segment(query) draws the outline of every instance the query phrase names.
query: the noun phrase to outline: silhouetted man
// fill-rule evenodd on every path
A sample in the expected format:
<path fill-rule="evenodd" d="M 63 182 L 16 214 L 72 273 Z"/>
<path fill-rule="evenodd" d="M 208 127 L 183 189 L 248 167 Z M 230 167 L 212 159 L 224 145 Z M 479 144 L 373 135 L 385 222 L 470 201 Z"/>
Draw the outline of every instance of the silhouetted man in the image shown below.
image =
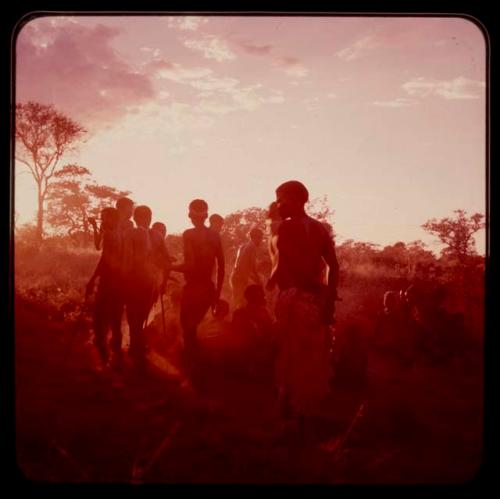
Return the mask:
<path fill-rule="evenodd" d="M 326 330 L 327 326 L 334 322 L 335 300 L 337 296 L 338 264 L 333 241 L 323 224 L 307 215 L 304 208 L 309 196 L 306 186 L 297 181 L 289 181 L 276 188 L 276 200 L 282 220 L 278 229 L 277 240 L 278 262 L 271 279 L 276 281 L 280 292 L 277 300 L 276 313 L 278 332 L 278 356 L 276 369 L 277 381 L 286 412 L 293 411 L 299 416 L 311 415 L 317 412 L 323 399 L 329 393 L 330 367 Z M 322 273 L 325 262 L 329 269 L 327 287 L 322 282 Z"/>
<path fill-rule="evenodd" d="M 204 225 L 208 215 L 208 205 L 204 200 L 196 199 L 189 204 L 189 211 L 188 215 L 194 227 L 185 231 L 183 235 L 183 243 L 184 263 L 172 266 L 172 270 L 183 272 L 185 277 L 185 285 L 182 292 L 180 316 L 184 337 L 185 352 L 190 358 L 196 352 L 197 342 L 197 327 L 211 306 L 214 313 L 222 290 L 224 275 L 224 257 L 219 234 Z M 212 279 L 213 269 L 217 261 L 217 275 L 215 288 Z"/>
<path fill-rule="evenodd" d="M 165 224 L 161 222 L 155 222 L 151 227 L 151 231 L 156 231 L 160 236 L 163 243 L 164 248 L 160 251 L 157 250 L 155 253 L 156 262 L 158 266 L 163 269 L 167 267 L 170 268 L 170 266 L 176 259 L 171 256 L 166 243 L 167 229 Z M 165 269 L 165 279 L 162 284 L 153 297 L 153 304 L 158 298 L 159 294 L 164 294 L 166 290 L 166 287 L 168 279 L 172 279 L 176 282 L 179 282 L 174 278 L 170 276 L 170 271 Z"/>
<path fill-rule="evenodd" d="M 114 208 L 104 208 L 101 213 L 101 229 L 102 253 L 97 266 L 86 288 L 86 298 L 93 293 L 95 280 L 99 279 L 95 301 L 93 318 L 94 338 L 94 344 L 99 352 L 102 363 L 105 367 L 109 360 L 109 355 L 107 341 L 107 334 L 110 327 L 112 330 L 111 347 L 116 360 L 121 359 L 121 319 L 118 312 L 122 302 L 116 297 L 120 294 L 120 284 L 116 277 L 120 271 L 122 252 L 122 244 L 120 235 L 118 231 L 118 211 Z M 120 322 L 116 319 L 120 317 Z"/>
<path fill-rule="evenodd" d="M 124 265 L 126 286 L 126 309 L 130 332 L 130 353 L 136 365 L 140 368 L 144 367 L 146 346 L 143 331 L 144 324 L 147 318 L 153 302 L 153 296 L 165 280 L 168 269 L 163 240 L 158 232 L 150 229 L 152 213 L 148 206 L 138 206 L 134 212 L 134 220 L 137 227 L 126 232 L 124 244 L 125 261 Z"/>
<path fill-rule="evenodd" d="M 238 251 L 233 271 L 231 277 L 231 285 L 233 293 L 233 305 L 237 307 L 244 305 L 244 292 L 248 285 L 253 284 L 261 285 L 261 280 L 257 268 L 257 251 L 263 239 L 263 232 L 257 228 L 253 228 L 249 234 L 249 241 L 240 247 Z"/>
<path fill-rule="evenodd" d="M 118 211 L 118 229 L 123 232 L 134 227 L 131 220 L 133 212 L 134 203 L 129 198 L 121 197 L 116 202 L 115 206 Z M 90 217 L 88 220 L 93 229 L 94 243 L 96 249 L 100 250 L 103 236 L 102 225 L 100 229 L 97 229 L 96 219 Z"/>
<path fill-rule="evenodd" d="M 273 201 L 269 206 L 266 221 L 266 229 L 268 240 L 268 251 L 271 262 L 271 276 L 274 275 L 277 267 L 278 257 L 277 240 L 278 242 L 278 232 L 279 226 L 282 220 L 279 211 L 277 202 Z M 267 291 L 272 291 L 276 286 L 275 280 L 269 279 L 266 285 Z"/>
<path fill-rule="evenodd" d="M 412 331 L 400 306 L 398 295 L 392 291 L 388 291 L 384 293 L 383 302 L 383 310 L 378 315 L 372 340 L 372 344 L 374 356 L 387 372 L 391 371 L 391 375 L 398 375 L 399 370 L 404 369 L 412 364 L 415 353 L 415 346 Z"/>
<path fill-rule="evenodd" d="M 216 213 L 212 214 L 209 218 L 209 228 L 220 234 L 221 231 L 224 223 L 224 218 L 220 215 Z"/>

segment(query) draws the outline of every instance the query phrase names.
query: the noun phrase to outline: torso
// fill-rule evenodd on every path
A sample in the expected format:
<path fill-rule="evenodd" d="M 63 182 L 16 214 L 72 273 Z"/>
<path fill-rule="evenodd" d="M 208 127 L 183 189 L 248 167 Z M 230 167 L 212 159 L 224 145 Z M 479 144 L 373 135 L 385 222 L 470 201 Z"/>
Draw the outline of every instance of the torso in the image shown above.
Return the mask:
<path fill-rule="evenodd" d="M 279 228 L 277 241 L 278 259 L 276 276 L 278 285 L 281 290 L 296 287 L 300 289 L 313 289 L 323 284 L 325 263 L 323 257 L 325 250 L 325 245 L 330 243 L 328 233 L 321 223 L 307 216 L 282 221 Z"/>
<path fill-rule="evenodd" d="M 220 249 L 220 236 L 214 231 L 205 226 L 201 228 L 195 228 L 186 230 L 183 235 L 184 243 L 184 257 L 186 262 L 189 261 L 192 265 L 192 270 L 185 273 L 185 278 L 187 283 L 196 283 L 211 282 L 212 276 L 217 254 Z"/>

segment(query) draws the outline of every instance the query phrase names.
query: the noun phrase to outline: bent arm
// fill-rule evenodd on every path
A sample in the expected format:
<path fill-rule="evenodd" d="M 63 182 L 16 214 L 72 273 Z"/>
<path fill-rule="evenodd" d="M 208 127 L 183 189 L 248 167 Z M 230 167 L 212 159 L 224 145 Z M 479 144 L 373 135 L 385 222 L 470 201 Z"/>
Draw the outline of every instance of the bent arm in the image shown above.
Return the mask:
<path fill-rule="evenodd" d="M 173 271 L 184 273 L 192 271 L 194 267 L 194 256 L 192 248 L 192 244 L 188 234 L 184 232 L 183 237 L 183 253 L 184 259 L 183 263 L 176 264 L 170 266 L 170 270 Z"/>
<path fill-rule="evenodd" d="M 103 236 L 102 231 L 102 227 L 99 229 L 97 229 L 97 225 L 96 224 L 95 219 L 91 219 L 90 223 L 92 227 L 94 243 L 96 250 L 100 250 L 101 249 L 102 237 Z"/>
<path fill-rule="evenodd" d="M 328 274 L 328 282 L 329 296 L 333 299 L 337 299 L 337 290 L 339 278 L 339 266 L 333 241 L 329 240 L 326 245 L 323 257 L 329 269 Z"/>
<path fill-rule="evenodd" d="M 217 271 L 216 294 L 217 300 L 219 299 L 221 292 L 225 275 L 225 259 L 221 244 L 219 243 L 216 255 L 217 265 Z"/>

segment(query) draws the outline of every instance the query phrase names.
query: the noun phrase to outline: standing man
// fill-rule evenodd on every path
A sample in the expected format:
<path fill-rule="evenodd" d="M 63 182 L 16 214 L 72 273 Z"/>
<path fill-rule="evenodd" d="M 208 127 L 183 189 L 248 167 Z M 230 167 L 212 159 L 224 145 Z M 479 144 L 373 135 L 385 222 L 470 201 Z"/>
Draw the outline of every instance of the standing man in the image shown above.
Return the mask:
<path fill-rule="evenodd" d="M 123 246 L 127 233 L 134 228 L 131 218 L 133 213 L 134 203 L 132 200 L 126 197 L 121 197 L 116 202 L 116 222 L 113 247 L 113 269 L 108 279 L 113 281 L 112 292 L 113 293 L 112 300 L 113 304 L 109 309 L 110 317 L 108 318 L 112 331 L 111 348 L 114 354 L 112 364 L 118 368 L 122 365 L 123 358 L 122 353 L 122 332 L 121 327 L 123 314 L 125 306 L 125 295 L 124 291 L 126 286 L 125 280 L 124 269 L 125 264 Z M 105 240 L 103 226 L 98 231 L 95 220 L 89 219 L 94 231 L 94 243 L 97 250 L 104 248 Z"/>
<path fill-rule="evenodd" d="M 209 218 L 209 228 L 220 234 L 221 231 L 224 223 L 224 218 L 220 215 L 216 213 L 213 213 Z"/>
<path fill-rule="evenodd" d="M 97 278 L 99 282 L 95 299 L 93 315 L 94 342 L 104 367 L 108 366 L 109 354 L 107 337 L 109 328 L 112 328 L 112 336 L 111 345 L 113 353 L 113 365 L 121 360 L 121 332 L 120 325 L 116 324 L 117 310 L 121 303 L 117 298 L 120 292 L 117 277 L 120 269 L 122 245 L 117 228 L 118 224 L 118 211 L 114 208 L 104 208 L 101 212 L 101 230 L 102 254 L 95 270 L 86 287 L 86 298 L 93 294 Z"/>
<path fill-rule="evenodd" d="M 192 361 L 197 349 L 197 328 L 204 317 L 209 308 L 215 313 L 222 288 L 225 270 L 224 256 L 219 234 L 204 225 L 208 215 L 208 205 L 203 199 L 195 199 L 189 205 L 189 211 L 188 215 L 194 227 L 183 232 L 183 245 L 184 263 L 172 266 L 171 270 L 183 272 L 185 277 L 185 285 L 182 292 L 181 302 L 180 319 L 183 331 L 185 352 L 188 358 Z M 217 267 L 216 286 L 212 280 L 213 270 L 217 261 Z"/>
<path fill-rule="evenodd" d="M 278 335 L 278 353 L 276 374 L 285 416 L 297 416 L 301 422 L 319 412 L 323 399 L 329 394 L 330 366 L 327 339 L 327 327 L 334 322 L 335 301 L 337 296 L 338 273 L 339 269 L 333 240 L 322 223 L 306 215 L 304 207 L 310 196 L 303 183 L 293 180 L 284 183 L 276 189 L 276 200 L 281 219 L 277 235 L 277 265 L 270 279 L 276 282 L 279 292 L 276 308 Z M 325 263 L 328 267 L 328 285 L 323 284 L 322 273 Z"/>
<path fill-rule="evenodd" d="M 244 295 L 246 289 L 248 285 L 253 284 L 261 285 L 262 282 L 257 269 L 257 255 L 258 249 L 262 242 L 263 238 L 263 232 L 257 228 L 252 228 L 249 234 L 249 241 L 240 247 L 238 251 L 233 271 L 231 277 L 231 285 L 233 293 L 233 303 L 234 307 L 239 307 L 243 306 L 245 302 Z"/>
<path fill-rule="evenodd" d="M 159 288 L 164 284 L 168 270 L 167 258 L 164 252 L 165 248 L 160 234 L 150 229 L 152 214 L 151 209 L 146 206 L 138 206 L 134 212 L 134 217 L 137 227 L 127 232 L 124 240 L 125 266 L 126 309 L 130 332 L 130 354 L 137 367 L 144 368 L 145 364 L 146 345 L 143 333 L 143 327 L 153 303 L 153 297 Z"/>

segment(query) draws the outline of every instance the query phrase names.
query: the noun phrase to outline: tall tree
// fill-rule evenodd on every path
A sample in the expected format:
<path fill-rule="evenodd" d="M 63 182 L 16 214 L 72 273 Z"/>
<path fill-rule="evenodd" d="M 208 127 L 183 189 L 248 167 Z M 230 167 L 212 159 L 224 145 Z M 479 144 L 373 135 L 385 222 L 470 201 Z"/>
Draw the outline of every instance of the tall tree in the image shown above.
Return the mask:
<path fill-rule="evenodd" d="M 425 231 L 438 237 L 445 246 L 442 251 L 442 255 L 455 258 L 462 264 L 466 262 L 467 258 L 476 253 L 475 246 L 474 234 L 485 227 L 484 215 L 479 213 L 468 216 L 466 210 L 454 210 L 455 217 L 446 217 L 438 220 L 434 218 L 427 221 L 421 226 Z"/>
<path fill-rule="evenodd" d="M 70 118 L 58 111 L 53 106 L 29 101 L 31 102 L 16 104 L 15 127 L 15 137 L 16 141 L 15 154 L 16 160 L 25 165 L 36 182 L 38 206 L 37 213 L 37 231 L 39 239 L 43 238 L 44 205 L 50 184 L 59 166 L 61 157 L 66 153 L 74 150 L 86 132 L 84 128 Z"/>
<path fill-rule="evenodd" d="M 58 231 L 63 231 L 73 238 L 83 236 L 83 242 L 90 241 L 88 218 L 93 217 L 97 218 L 103 207 L 114 205 L 118 197 L 130 195 L 129 191 L 121 191 L 109 186 L 96 184 L 92 179 L 90 170 L 74 164 L 64 166 L 54 174 L 54 180 L 51 184 L 47 196 L 47 222 Z"/>

